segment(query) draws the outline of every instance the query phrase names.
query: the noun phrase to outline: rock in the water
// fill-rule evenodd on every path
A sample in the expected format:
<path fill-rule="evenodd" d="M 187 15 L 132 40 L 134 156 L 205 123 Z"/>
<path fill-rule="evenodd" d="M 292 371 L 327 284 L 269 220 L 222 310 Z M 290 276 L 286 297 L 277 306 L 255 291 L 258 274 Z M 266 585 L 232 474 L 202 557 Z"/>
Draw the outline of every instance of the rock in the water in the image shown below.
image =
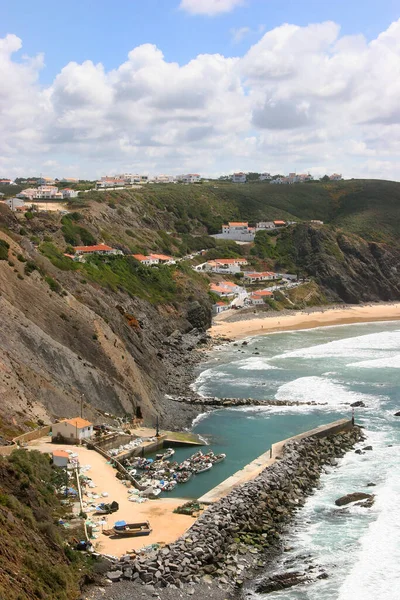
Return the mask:
<path fill-rule="evenodd" d="M 374 497 L 370 494 L 359 492 L 354 492 L 356 493 L 351 493 L 339 498 L 335 501 L 335 505 L 338 506 L 343 506 L 353 502 L 356 502 L 361 500 L 365 500 Z"/>
<path fill-rule="evenodd" d="M 365 403 L 362 401 L 357 401 L 351 404 L 349 405 L 354 408 L 357 407 L 366 407 Z"/>
<path fill-rule="evenodd" d="M 369 446 L 365 446 L 363 449 L 363 450 L 368 451 L 372 451 L 373 449 L 373 448 L 370 444 Z"/>
<path fill-rule="evenodd" d="M 400 411 L 399 411 L 393 414 L 395 415 L 393 416 L 400 417 Z"/>
<path fill-rule="evenodd" d="M 376 485 L 376 484 L 372 482 L 368 482 L 370 483 L 367 483 L 367 487 L 375 487 Z"/>
<path fill-rule="evenodd" d="M 310 580 L 305 573 L 297 572 L 288 572 L 290 573 L 285 573 L 271 576 L 262 581 L 256 588 L 255 592 L 265 594 L 289 588 L 297 585 L 306 583 Z"/>

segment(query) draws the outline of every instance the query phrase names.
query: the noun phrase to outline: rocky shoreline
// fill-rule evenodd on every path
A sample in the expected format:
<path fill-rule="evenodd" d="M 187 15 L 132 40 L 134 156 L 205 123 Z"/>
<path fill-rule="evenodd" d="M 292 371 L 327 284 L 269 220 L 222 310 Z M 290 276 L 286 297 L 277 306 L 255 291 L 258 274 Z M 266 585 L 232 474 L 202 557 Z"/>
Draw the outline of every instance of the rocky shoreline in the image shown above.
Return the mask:
<path fill-rule="evenodd" d="M 254 479 L 236 488 L 227 496 L 207 508 L 186 534 L 175 542 L 146 555 L 132 559 L 128 555 L 113 563 L 107 574 L 109 579 L 118 582 L 101 595 L 88 597 L 95 599 L 120 600 L 137 595 L 148 586 L 152 587 L 155 596 L 168 600 L 172 591 L 179 589 L 182 599 L 195 594 L 195 598 L 219 597 L 218 592 L 223 590 L 225 599 L 229 594 L 238 594 L 247 580 L 253 578 L 259 568 L 266 567 L 269 559 L 280 547 L 282 534 L 297 510 L 301 507 L 317 485 L 321 473 L 326 465 L 332 465 L 358 442 L 364 439 L 361 429 L 356 426 L 348 431 L 326 437 L 305 438 L 300 441 L 293 440 L 284 445 L 282 457 Z M 202 593 L 208 587 L 208 596 Z"/>

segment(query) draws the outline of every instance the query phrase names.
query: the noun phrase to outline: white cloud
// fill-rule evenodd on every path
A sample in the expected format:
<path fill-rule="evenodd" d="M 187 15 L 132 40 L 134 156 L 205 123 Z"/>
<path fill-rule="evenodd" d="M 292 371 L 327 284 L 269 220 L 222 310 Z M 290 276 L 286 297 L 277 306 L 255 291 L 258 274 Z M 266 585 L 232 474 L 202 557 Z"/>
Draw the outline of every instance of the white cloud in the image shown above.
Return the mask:
<path fill-rule="evenodd" d="M 180 8 L 191 14 L 214 16 L 224 13 L 230 12 L 238 6 L 243 5 L 244 0 L 181 0 Z"/>
<path fill-rule="evenodd" d="M 145 44 L 133 49 L 121 65 L 110 71 L 88 60 L 81 64 L 70 62 L 62 68 L 49 86 L 39 86 L 40 70 L 45 68 L 43 56 L 19 58 L 22 41 L 12 34 L 0 41 L 0 80 L 4 83 L 0 91 L 0 173 L 4 176 L 44 172 L 56 176 L 65 173 L 87 177 L 123 170 L 150 172 L 179 172 L 190 170 L 210 175 L 235 169 L 283 172 L 296 169 L 320 173 L 326 169 L 352 176 L 399 178 L 400 132 L 400 24 L 398 20 L 369 44 L 362 36 L 341 36 L 339 25 L 329 22 L 300 27 L 286 24 L 267 32 L 241 58 L 202 53 L 183 66 L 166 60 L 161 50 L 152 44 Z"/>

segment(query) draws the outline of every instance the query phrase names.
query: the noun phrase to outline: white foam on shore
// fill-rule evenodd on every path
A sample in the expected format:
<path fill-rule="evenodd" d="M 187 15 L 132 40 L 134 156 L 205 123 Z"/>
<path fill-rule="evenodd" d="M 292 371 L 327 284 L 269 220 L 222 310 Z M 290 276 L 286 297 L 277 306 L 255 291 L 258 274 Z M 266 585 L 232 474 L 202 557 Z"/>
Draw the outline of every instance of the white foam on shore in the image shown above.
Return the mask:
<path fill-rule="evenodd" d="M 234 364 L 240 370 L 258 371 L 273 370 L 281 370 L 281 368 L 270 364 L 266 358 L 260 357 L 251 357 L 246 359 L 241 360 Z"/>
<path fill-rule="evenodd" d="M 351 367 L 371 369 L 379 368 L 380 369 L 387 368 L 396 369 L 400 369 L 400 354 L 390 357 L 351 363 L 346 366 Z"/>
<path fill-rule="evenodd" d="M 387 352 L 400 349 L 400 330 L 370 334 L 338 340 L 292 351 L 273 357 L 274 359 L 299 358 L 310 359 L 344 357 L 357 358 L 369 360 L 387 357 Z"/>
<path fill-rule="evenodd" d="M 379 400 L 374 396 L 370 396 L 349 390 L 343 385 L 336 381 L 317 376 L 309 376 L 296 379 L 285 384 L 280 387 L 275 396 L 276 400 L 283 400 L 300 402 L 304 403 L 314 401 L 322 403 L 326 403 L 331 407 L 339 406 L 345 403 L 352 403 L 358 401 L 367 401 L 370 407 L 371 401 L 375 406 Z"/>

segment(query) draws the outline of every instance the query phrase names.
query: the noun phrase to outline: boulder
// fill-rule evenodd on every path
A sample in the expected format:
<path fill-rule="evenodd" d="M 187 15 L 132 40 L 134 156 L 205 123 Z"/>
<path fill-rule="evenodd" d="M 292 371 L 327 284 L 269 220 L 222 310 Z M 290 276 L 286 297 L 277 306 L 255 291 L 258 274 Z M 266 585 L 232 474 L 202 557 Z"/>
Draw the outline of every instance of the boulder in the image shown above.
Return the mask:
<path fill-rule="evenodd" d="M 393 414 L 395 415 L 393 416 L 400 417 L 400 411 L 399 411 Z"/>
<path fill-rule="evenodd" d="M 335 503 L 336 506 L 342 506 L 355 502 L 362 500 L 366 500 L 372 497 L 374 497 L 370 494 L 369 494 L 361 492 L 354 492 L 356 493 L 351 493 L 341 497 L 336 500 Z"/>

